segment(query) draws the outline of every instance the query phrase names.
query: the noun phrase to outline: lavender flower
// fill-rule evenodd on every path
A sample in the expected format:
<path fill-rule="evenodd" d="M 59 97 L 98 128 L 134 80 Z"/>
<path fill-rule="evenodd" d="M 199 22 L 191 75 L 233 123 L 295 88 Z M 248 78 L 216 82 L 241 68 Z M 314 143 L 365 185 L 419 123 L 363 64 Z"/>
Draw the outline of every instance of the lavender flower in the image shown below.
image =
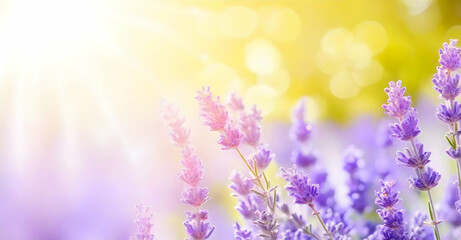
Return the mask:
<path fill-rule="evenodd" d="M 181 153 L 182 158 L 181 163 L 184 167 L 178 175 L 179 179 L 185 182 L 189 187 L 185 188 L 182 193 L 181 202 L 190 205 L 196 210 L 194 213 L 186 212 L 187 216 L 187 219 L 184 223 L 186 229 L 186 233 L 194 240 L 201 240 L 209 238 L 215 227 L 210 225 L 208 221 L 208 212 L 204 210 L 198 210 L 206 201 L 210 199 L 208 195 L 209 191 L 208 188 L 198 186 L 203 176 L 203 166 L 201 161 L 196 155 L 193 147 L 189 144 L 187 140 L 179 141 L 174 137 L 172 142 L 176 143 L 180 142 L 182 144 L 175 144 L 182 148 Z M 206 113 L 209 111 L 220 111 L 222 112 L 204 114 L 211 129 L 219 129 L 219 125 L 225 114 L 225 118 L 227 121 L 227 112 L 221 111 L 223 110 L 223 106 L 219 104 L 219 98 L 217 102 L 213 100 L 209 89 L 204 88 L 197 98 L 201 104 L 202 111 Z M 175 135 L 174 132 L 187 132 L 187 137 L 189 134 L 189 130 L 183 130 L 185 129 L 182 125 L 184 122 L 184 118 L 181 118 L 180 124 L 172 125 L 170 135 Z M 176 108 L 170 107 L 167 112 L 164 112 L 164 116 L 172 115 L 178 119 L 178 110 L 173 111 L 174 114 L 169 114 L 170 110 Z M 174 120 L 173 116 L 169 118 Z"/>
<path fill-rule="evenodd" d="M 319 185 L 315 184 L 311 184 L 308 175 L 301 171 L 300 171 L 295 167 L 287 169 L 281 168 L 282 176 L 289 184 L 284 188 L 288 191 L 289 195 L 295 198 L 295 203 L 300 204 L 313 205 L 313 202 L 319 193 Z"/>
<path fill-rule="evenodd" d="M 298 142 L 303 143 L 307 141 L 310 135 L 312 130 L 312 126 L 308 124 L 305 120 L 305 115 L 306 109 L 305 105 L 306 99 L 304 96 L 303 98 L 301 98 L 296 106 L 293 110 L 293 116 L 292 114 L 293 124 L 291 130 L 291 134 L 293 139 Z"/>
<path fill-rule="evenodd" d="M 251 193 L 251 189 L 252 189 L 254 185 L 252 181 L 249 179 L 247 179 L 244 177 L 238 172 L 234 171 L 231 175 L 231 177 L 230 179 L 232 183 L 228 186 L 232 189 L 239 195 L 244 196 L 246 196 Z"/>
<path fill-rule="evenodd" d="M 201 116 L 205 117 L 205 125 L 209 127 L 211 131 L 223 131 L 227 123 L 228 117 L 228 113 L 224 105 L 219 102 L 220 98 L 218 97 L 214 99 L 210 90 L 210 87 L 203 87 L 201 91 L 197 91 L 197 95 L 195 99 L 198 101 L 200 109 L 202 112 Z"/>
<path fill-rule="evenodd" d="M 434 224 L 434 232 L 438 240 L 440 240 L 440 234 L 437 225 L 440 223 L 437 218 L 434 208 L 430 190 L 438 185 L 441 175 L 431 168 L 427 167 L 429 160 L 430 152 L 424 152 L 422 144 L 417 142 L 416 138 L 419 134 L 420 130 L 418 126 L 418 122 L 416 109 L 410 107 L 411 105 L 411 101 L 410 97 L 404 96 L 405 92 L 405 88 L 401 86 L 401 82 L 400 80 L 395 83 L 391 81 L 385 91 L 389 97 L 388 101 L 388 105 L 382 105 L 387 115 L 397 118 L 398 123 L 390 125 L 391 135 L 404 141 L 408 141 L 412 147 L 412 151 L 406 149 L 406 154 L 401 152 L 397 154 L 397 161 L 406 166 L 414 168 L 416 175 L 409 178 L 410 187 L 420 191 L 426 191 L 428 195 L 430 202 L 431 219 Z M 399 217 L 396 215 L 392 215 L 392 217 Z"/>
<path fill-rule="evenodd" d="M 394 181 L 389 182 L 385 182 L 380 179 L 381 190 L 376 192 L 376 199 L 375 204 L 382 208 L 376 211 L 384 223 L 381 225 L 380 232 L 383 240 L 409 240 L 409 236 L 405 228 L 404 214 L 404 210 L 399 210 L 394 207 L 400 200 L 398 197 L 399 193 L 394 191 L 393 187 L 395 183 Z"/>
<path fill-rule="evenodd" d="M 449 131 L 446 135 L 450 148 L 446 150 L 447 154 L 456 161 L 458 176 L 460 176 L 461 158 L 459 122 L 461 119 L 461 105 L 455 100 L 457 96 L 459 96 L 461 92 L 461 88 L 459 83 L 460 79 L 460 75 L 456 72 L 461 66 L 461 48 L 456 47 L 457 41 L 452 39 L 449 44 L 444 42 L 443 47 L 444 48 L 439 50 L 440 57 L 439 61 L 440 65 L 437 69 L 437 73 L 434 76 L 433 81 L 435 90 L 439 93 L 441 98 L 445 100 L 445 102 L 438 106 L 436 115 L 439 120 L 448 124 Z M 459 200 L 455 204 L 455 208 L 458 209 L 461 215 L 461 185 L 459 185 L 459 192 L 460 190 Z"/>
<path fill-rule="evenodd" d="M 458 213 L 456 208 L 456 204 L 459 200 L 459 194 L 460 194 L 458 186 L 458 181 L 453 181 L 452 179 L 452 184 L 449 184 L 445 192 L 444 200 L 444 204 L 442 205 L 444 214 L 444 219 L 453 226 L 457 227 L 461 226 L 461 214 Z"/>
<path fill-rule="evenodd" d="M 152 220 L 153 216 L 150 212 L 150 206 L 149 206 L 142 204 L 140 204 L 136 206 L 138 213 L 135 223 L 138 225 L 138 231 L 129 239 L 134 240 L 152 240 L 154 239 L 154 235 L 152 232 L 152 227 L 153 225 Z"/>
<path fill-rule="evenodd" d="M 234 93 L 233 93 L 229 96 L 229 100 L 227 105 L 229 108 L 230 109 L 235 112 L 243 111 L 245 108 L 244 104 L 243 103 L 242 99 L 238 94 Z"/>
<path fill-rule="evenodd" d="M 449 45 L 448 43 L 444 43 L 443 45 L 443 49 L 439 50 L 440 57 L 439 62 L 441 66 L 448 70 L 453 71 L 461 67 L 461 49 L 456 47 L 458 40 L 452 39 L 451 39 Z"/>
<path fill-rule="evenodd" d="M 236 240 L 251 240 L 252 238 L 252 232 L 246 229 L 244 229 L 236 222 L 234 225 L 234 231 L 235 229 L 234 235 Z"/>
<path fill-rule="evenodd" d="M 266 169 L 274 157 L 274 155 L 269 149 L 267 145 L 259 145 L 256 152 L 253 156 L 252 158 L 256 163 L 258 170 L 262 170 Z M 253 164 L 255 163 L 250 162 Z"/>
<path fill-rule="evenodd" d="M 220 139 L 218 141 L 219 144 L 223 146 L 222 149 L 224 150 L 233 149 L 239 146 L 242 136 L 239 130 L 235 128 L 232 127 L 229 123 L 222 132 L 221 135 Z"/>
<path fill-rule="evenodd" d="M 202 210 L 195 213 L 192 213 L 188 212 L 187 214 L 188 220 L 184 222 L 186 229 L 187 234 L 193 239 L 208 239 L 211 235 L 215 228 L 215 227 L 210 225 L 210 223 L 206 221 L 208 218 L 208 212 L 204 210 Z"/>
<path fill-rule="evenodd" d="M 345 212 L 336 210 L 334 213 L 332 209 L 328 209 L 323 216 L 324 221 L 326 226 L 328 230 L 331 234 L 334 240 L 351 240 L 350 231 L 353 229 L 349 227 L 345 217 Z"/>
<path fill-rule="evenodd" d="M 243 139 L 245 143 L 251 146 L 255 147 L 259 144 L 261 132 L 260 122 L 262 119 L 261 115 L 261 111 L 255 106 L 251 107 L 251 112 L 247 113 L 243 112 L 241 116 L 239 124 L 241 132 L 243 133 Z"/>
<path fill-rule="evenodd" d="M 256 213 L 258 217 L 254 222 L 262 232 L 259 236 L 269 239 L 274 240 L 278 239 L 277 238 L 278 231 L 277 229 L 279 225 L 277 223 L 277 218 L 274 217 L 273 213 L 272 213 L 265 211 L 259 212 L 259 211 Z"/>
<path fill-rule="evenodd" d="M 306 168 L 315 164 L 317 160 L 317 158 L 312 152 L 304 153 L 304 151 L 300 149 L 296 150 L 294 150 L 291 157 L 293 162 L 298 166 Z"/>
<path fill-rule="evenodd" d="M 174 144 L 178 146 L 182 146 L 187 144 L 190 133 L 190 130 L 183 127 L 183 125 L 185 118 L 179 115 L 179 109 L 172 104 L 165 101 L 162 106 L 162 117 L 164 121 L 168 126 L 170 130 L 170 137 Z"/>
<path fill-rule="evenodd" d="M 335 189 L 329 184 L 327 180 L 328 174 L 324 169 L 315 169 L 315 171 L 313 171 L 312 178 L 312 182 L 319 185 L 323 187 L 319 188 L 319 193 L 314 202 L 319 206 L 322 208 L 335 208 L 336 204 L 336 202 L 334 198 L 335 194 Z"/>
<path fill-rule="evenodd" d="M 344 158 L 344 162 L 343 169 L 348 173 L 349 177 L 348 184 L 349 190 L 348 195 L 350 198 L 352 203 L 351 207 L 362 214 L 367 206 L 367 191 L 368 189 L 364 179 L 360 176 L 358 171 L 361 167 L 362 161 L 362 155 L 364 154 L 353 146 L 350 146 L 346 151 Z"/>
<path fill-rule="evenodd" d="M 413 220 L 410 227 L 410 240 L 432 240 L 435 238 L 434 237 L 430 230 L 429 230 L 424 226 L 424 222 L 427 218 L 427 215 L 421 213 L 417 213 L 413 219 Z"/>

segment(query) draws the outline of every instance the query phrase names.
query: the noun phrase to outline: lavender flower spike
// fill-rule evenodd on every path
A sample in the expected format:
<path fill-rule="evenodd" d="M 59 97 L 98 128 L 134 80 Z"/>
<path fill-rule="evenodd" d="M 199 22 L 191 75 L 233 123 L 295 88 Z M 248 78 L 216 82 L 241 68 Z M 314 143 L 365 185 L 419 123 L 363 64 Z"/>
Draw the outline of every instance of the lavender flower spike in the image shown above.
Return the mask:
<path fill-rule="evenodd" d="M 153 216 L 150 212 L 150 206 L 144 205 L 145 204 L 140 204 L 136 206 L 138 213 L 135 223 L 138 225 L 138 232 L 133 235 L 130 239 L 131 240 L 152 240 L 154 239 L 154 235 L 152 232 L 152 225 L 153 227 L 152 220 Z"/>
<path fill-rule="evenodd" d="M 293 110 L 292 118 L 293 120 L 293 124 L 291 130 L 291 134 L 293 139 L 298 142 L 303 143 L 307 141 L 310 135 L 312 130 L 312 126 L 308 124 L 305 120 L 306 105 L 306 98 L 304 97 L 302 98 L 301 98 L 296 106 Z"/>
<path fill-rule="evenodd" d="M 427 166 L 429 162 L 430 153 L 423 150 L 423 145 L 417 141 L 416 137 L 419 135 L 420 131 L 418 124 L 417 113 L 416 109 L 411 107 L 411 98 L 408 96 L 404 96 L 406 88 L 401 86 L 401 82 L 400 80 L 395 83 L 391 81 L 388 88 L 384 89 L 388 96 L 387 105 L 383 105 L 386 114 L 397 119 L 398 122 L 390 125 L 391 136 L 410 143 L 411 149 L 405 149 L 405 152 L 397 152 L 397 162 L 405 166 L 413 168 L 415 171 L 416 175 L 409 178 L 410 187 L 420 191 L 426 191 L 428 195 L 432 221 L 434 225 L 434 232 L 437 240 L 440 240 L 440 234 L 437 226 L 440 222 L 437 218 L 430 190 L 436 186 L 437 186 L 441 176 L 438 172 Z"/>
<path fill-rule="evenodd" d="M 197 95 L 195 99 L 198 101 L 200 109 L 202 112 L 201 116 L 205 117 L 205 125 L 209 127 L 211 131 L 219 131 L 223 130 L 227 123 L 228 117 L 228 113 L 224 105 L 220 103 L 220 98 L 218 97 L 214 99 L 210 90 L 210 87 L 203 87 L 201 91 L 197 91 Z"/>
<path fill-rule="evenodd" d="M 292 168 L 287 169 L 281 168 L 282 177 L 288 182 L 288 185 L 284 188 L 288 191 L 289 195 L 295 198 L 295 203 L 300 204 L 304 204 L 308 206 L 312 209 L 313 213 L 317 218 L 325 231 L 326 234 L 330 240 L 333 239 L 332 235 L 325 224 L 324 220 L 320 217 L 320 213 L 315 207 L 314 202 L 315 198 L 319 195 L 319 185 L 315 184 L 311 184 L 308 175 L 301 171 L 297 169 L 296 165 Z"/>
<path fill-rule="evenodd" d="M 376 192 L 376 204 L 382 208 L 377 210 L 378 215 L 379 215 L 383 222 L 380 229 L 381 236 L 383 240 L 409 240 L 409 236 L 405 228 L 404 214 L 404 210 L 398 210 L 395 206 L 400 200 L 398 197 L 399 193 L 394 191 L 393 187 L 395 183 L 394 181 L 389 182 L 385 182 L 380 179 L 381 190 Z"/>
<path fill-rule="evenodd" d="M 210 199 L 208 195 L 209 191 L 208 188 L 198 186 L 204 174 L 202 162 L 196 155 L 194 149 L 190 144 L 186 138 L 179 145 L 176 138 L 172 138 L 173 142 L 181 148 L 181 154 L 182 158 L 181 163 L 184 167 L 178 175 L 179 178 L 189 186 L 182 191 L 182 197 L 180 201 L 191 206 L 195 209 L 195 213 L 187 212 L 187 219 L 184 223 L 187 233 L 191 239 L 198 240 L 206 239 L 210 237 L 215 228 L 207 221 L 208 217 L 208 211 L 199 209 L 206 201 Z M 204 89 L 199 98 L 202 100 L 202 109 L 216 109 L 220 110 L 222 105 L 217 103 L 212 100 L 211 93 L 204 88 Z M 221 112 L 216 114 L 207 115 L 208 122 L 211 128 L 218 128 L 219 123 L 225 115 L 227 121 L 227 112 Z M 187 132 L 187 138 L 189 134 L 189 130 L 186 130 L 182 125 L 184 122 L 184 118 L 181 118 L 180 124 L 172 125 L 170 123 L 170 135 L 175 135 L 175 132 Z M 165 116 L 178 116 L 178 112 L 177 108 L 172 115 L 167 112 L 162 113 Z M 170 117 L 170 119 L 175 119 L 174 117 Z M 171 107 L 167 109 L 175 109 Z"/>
<path fill-rule="evenodd" d="M 458 181 L 461 181 L 461 148 L 459 122 L 461 119 L 461 104 L 455 99 L 461 94 L 460 77 L 458 71 L 461 67 L 461 48 L 456 47 L 457 41 L 452 39 L 449 44 L 444 42 L 443 49 L 439 49 L 440 57 L 439 61 L 440 65 L 437 69 L 437 72 L 434 76 L 433 81 L 435 90 L 439 93 L 441 98 L 445 101 L 438 106 L 436 116 L 442 122 L 447 123 L 449 130 L 445 136 L 449 144 L 449 148 L 445 151 L 451 158 L 455 160 L 457 165 Z M 458 185 L 459 193 L 456 208 L 461 208 L 461 184 Z"/>

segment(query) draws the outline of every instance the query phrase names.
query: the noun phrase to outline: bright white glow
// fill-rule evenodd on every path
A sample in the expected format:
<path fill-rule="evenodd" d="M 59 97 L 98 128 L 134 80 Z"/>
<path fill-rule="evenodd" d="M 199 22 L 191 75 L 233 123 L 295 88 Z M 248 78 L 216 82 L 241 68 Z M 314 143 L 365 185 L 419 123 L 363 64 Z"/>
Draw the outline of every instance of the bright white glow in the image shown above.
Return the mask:
<path fill-rule="evenodd" d="M 0 33 L 0 45 L 3 46 L 12 60 L 24 66 L 30 63 L 34 64 L 51 60 L 61 60 L 75 53 L 81 52 L 83 48 L 87 47 L 90 40 L 103 29 L 102 8 L 101 1 L 81 0 L 43 0 L 39 1 L 31 0 L 18 0 L 6 2 L 5 14 L 2 23 Z"/>

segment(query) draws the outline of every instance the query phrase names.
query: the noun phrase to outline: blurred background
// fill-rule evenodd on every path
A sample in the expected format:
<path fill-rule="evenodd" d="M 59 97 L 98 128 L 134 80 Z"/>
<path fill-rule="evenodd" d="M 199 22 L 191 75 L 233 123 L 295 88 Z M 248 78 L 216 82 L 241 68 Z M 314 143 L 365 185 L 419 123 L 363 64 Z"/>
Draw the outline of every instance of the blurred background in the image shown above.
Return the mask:
<path fill-rule="evenodd" d="M 390 80 L 401 79 L 421 110 L 423 134 L 422 139 L 438 160 L 436 169 L 451 174 L 453 166 L 444 154 L 444 126 L 434 118 L 435 106 L 439 101 L 431 83 L 438 61 L 438 49 L 451 38 L 461 38 L 461 1 L 409 0 L 371 1 L 367 0 L 243 1 L 202 1 L 42 0 L 2 0 L 0 6 L 0 149 L 0 239 L 17 239 L 128 239 L 135 230 L 136 203 L 143 202 L 153 207 L 156 239 L 184 239 L 183 223 L 187 208 L 178 202 L 183 185 L 175 176 L 179 169 L 179 150 L 170 144 L 167 132 L 160 118 L 159 106 L 164 99 L 176 103 L 186 117 L 186 124 L 192 128 L 192 138 L 206 169 L 204 185 L 210 186 L 212 199 L 206 206 L 211 211 L 210 218 L 217 228 L 213 239 L 230 239 L 233 222 L 238 218 L 227 185 L 231 169 L 245 170 L 234 152 L 223 152 L 215 142 L 218 137 L 202 126 L 195 100 L 195 91 L 204 85 L 210 86 L 215 94 L 225 98 L 231 91 L 240 94 L 247 105 L 256 104 L 264 111 L 263 141 L 269 143 L 277 155 L 277 163 L 271 166 L 273 177 L 279 165 L 289 165 L 292 148 L 288 133 L 292 108 L 301 96 L 307 96 L 307 119 L 315 126 L 313 142 L 326 169 L 342 177 L 340 160 L 344 149 L 350 142 L 364 149 L 367 164 L 373 168 L 380 168 L 385 165 L 376 164 L 373 146 L 383 113 L 381 106 L 386 99 L 383 89 Z M 401 169 L 403 188 L 407 190 L 405 180 L 408 173 Z M 441 200 L 444 191 L 442 186 L 436 199 Z M 390 150 L 388 163 L 393 164 L 393 154 Z M 342 200 L 341 189 L 336 199 Z"/>

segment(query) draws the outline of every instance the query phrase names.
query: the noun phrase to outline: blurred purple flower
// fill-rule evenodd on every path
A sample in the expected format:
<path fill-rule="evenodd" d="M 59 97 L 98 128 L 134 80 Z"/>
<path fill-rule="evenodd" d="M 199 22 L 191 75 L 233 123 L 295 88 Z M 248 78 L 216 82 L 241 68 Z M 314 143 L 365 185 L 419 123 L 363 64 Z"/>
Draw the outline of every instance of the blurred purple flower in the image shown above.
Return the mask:
<path fill-rule="evenodd" d="M 291 156 L 293 163 L 294 163 L 299 166 L 305 168 L 309 167 L 315 164 L 317 160 L 317 158 L 313 152 L 311 151 L 304 153 L 304 151 L 300 149 L 293 151 Z"/>
<path fill-rule="evenodd" d="M 140 204 L 136 206 L 138 213 L 135 223 L 138 225 L 138 232 L 133 235 L 130 239 L 133 240 L 152 240 L 154 239 L 154 235 L 152 232 L 152 227 L 153 225 L 152 220 L 153 216 L 150 211 L 150 206 L 144 205 L 145 204 Z"/>
<path fill-rule="evenodd" d="M 303 143 L 307 141 L 310 135 L 312 130 L 312 126 L 308 124 L 305 120 L 306 105 L 305 107 L 306 98 L 304 97 L 299 100 L 299 101 L 293 110 L 292 118 L 293 120 L 293 124 L 291 128 L 291 132 L 292 138 L 296 141 L 300 143 Z"/>
<path fill-rule="evenodd" d="M 181 162 L 184 167 L 179 174 L 179 178 L 185 182 L 187 184 L 194 187 L 198 185 L 198 184 L 201 180 L 203 175 L 203 167 L 202 162 L 196 155 L 194 151 L 194 148 L 188 145 L 181 150 L 182 159 Z"/>
<path fill-rule="evenodd" d="M 367 193 L 368 189 L 367 185 L 358 172 L 361 167 L 363 160 L 362 158 L 363 154 L 362 152 L 351 145 L 349 146 L 344 155 L 343 165 L 343 169 L 348 173 L 349 177 L 347 184 L 348 188 L 348 195 L 352 203 L 351 207 L 360 213 L 363 213 L 368 204 L 367 197 Z"/>
<path fill-rule="evenodd" d="M 252 189 L 254 185 L 252 181 L 251 180 L 246 178 L 238 172 L 236 171 L 235 171 L 231 174 L 230 181 L 231 179 L 231 184 L 228 186 L 232 189 L 239 195 L 242 196 L 247 196 L 250 192 L 251 194 L 251 189 Z"/>
<path fill-rule="evenodd" d="M 245 108 L 244 104 L 243 103 L 242 99 L 237 93 L 233 93 L 231 94 L 230 94 L 228 103 L 227 105 L 229 108 L 230 109 L 235 112 L 243 111 Z"/>
<path fill-rule="evenodd" d="M 413 220 L 410 226 L 410 240 L 433 240 L 434 236 L 430 230 L 424 225 L 425 220 L 427 219 L 427 215 L 421 213 L 417 213 L 413 219 Z"/>
<path fill-rule="evenodd" d="M 251 113 L 247 113 L 243 112 L 241 116 L 239 124 L 241 132 L 242 132 L 243 136 L 243 141 L 247 144 L 251 146 L 255 147 L 259 144 L 261 132 L 260 122 L 262 119 L 261 115 L 261 111 L 254 105 L 251 109 Z"/>
<path fill-rule="evenodd" d="M 209 192 L 208 188 L 204 187 L 205 188 L 199 188 L 192 187 L 185 189 L 182 193 L 182 195 L 181 202 L 190 205 L 194 207 L 199 207 L 208 200 L 210 199 L 208 196 L 208 192 Z"/>
<path fill-rule="evenodd" d="M 210 90 L 210 87 L 202 87 L 202 90 L 197 91 L 197 95 L 195 99 L 198 101 L 200 110 L 202 111 L 201 116 L 205 117 L 205 126 L 209 126 L 211 131 L 223 131 L 227 123 L 228 117 L 228 113 L 224 105 L 220 103 L 220 98 L 218 97 L 214 99 Z"/>
<path fill-rule="evenodd" d="M 236 240 L 252 240 L 252 232 L 248 230 L 243 228 L 236 222 L 234 225 L 234 236 Z"/>
<path fill-rule="evenodd" d="M 277 219 L 278 218 L 274 217 L 273 213 L 265 211 L 259 212 L 260 211 L 256 212 L 256 213 L 258 217 L 254 222 L 262 232 L 259 236 L 265 238 L 272 240 L 277 240 L 278 231 L 277 229 L 279 225 L 277 223 Z"/>

